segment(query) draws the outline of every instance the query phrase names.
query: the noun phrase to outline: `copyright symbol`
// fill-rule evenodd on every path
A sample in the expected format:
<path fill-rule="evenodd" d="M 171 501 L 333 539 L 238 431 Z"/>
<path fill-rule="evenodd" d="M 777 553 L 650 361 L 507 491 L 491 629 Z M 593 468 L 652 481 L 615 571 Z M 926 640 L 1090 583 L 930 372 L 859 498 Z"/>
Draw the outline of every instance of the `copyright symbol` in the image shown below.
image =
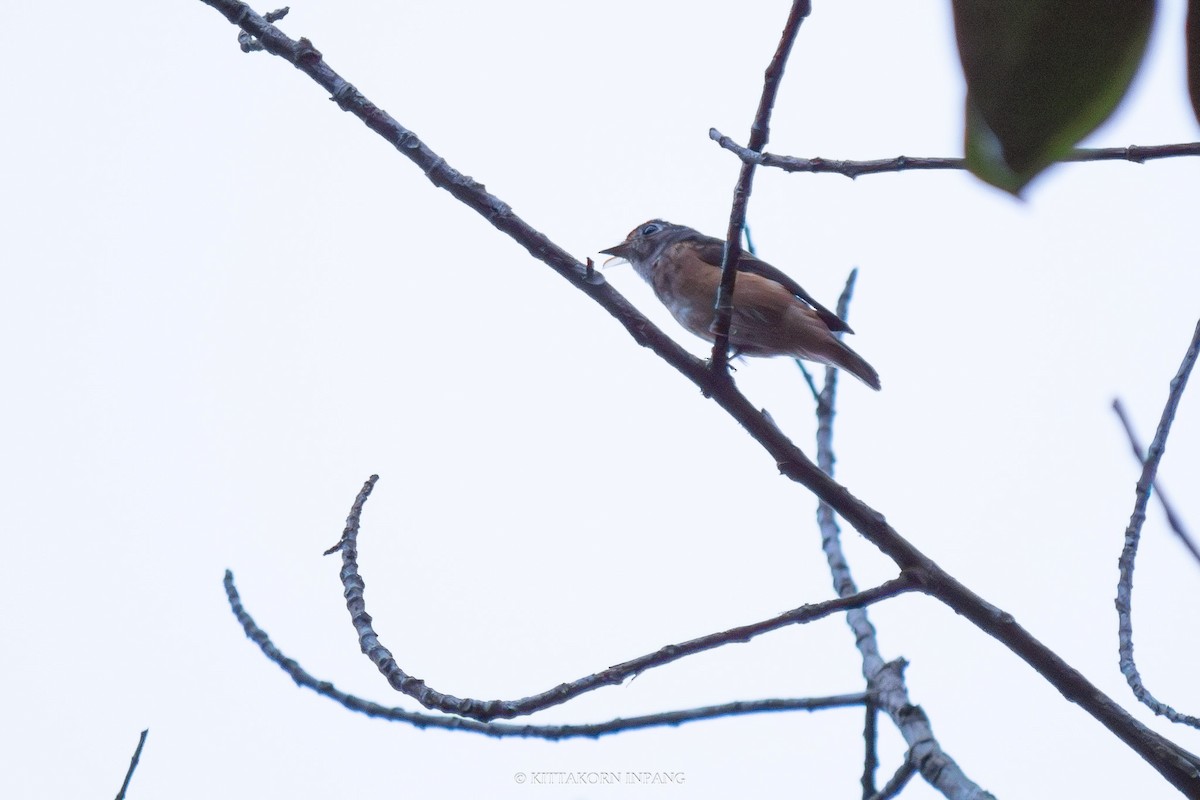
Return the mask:
<path fill-rule="evenodd" d="M 517 784 L 525 784 L 527 777 L 524 772 L 518 772 L 514 774 L 514 779 Z"/>

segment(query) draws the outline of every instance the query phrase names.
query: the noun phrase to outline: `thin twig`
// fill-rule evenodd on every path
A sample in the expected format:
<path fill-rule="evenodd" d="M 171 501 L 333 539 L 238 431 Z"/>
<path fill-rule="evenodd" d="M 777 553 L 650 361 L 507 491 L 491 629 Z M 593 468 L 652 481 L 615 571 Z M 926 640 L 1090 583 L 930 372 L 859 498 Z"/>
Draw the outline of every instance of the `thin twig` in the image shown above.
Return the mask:
<path fill-rule="evenodd" d="M 713 373 L 725 379 L 736 274 L 741 254 L 741 236 L 745 227 L 748 202 L 751 194 L 755 164 L 743 161 L 735 187 L 722 263 L 722 276 L 716 296 L 716 318 L 713 325 L 714 341 L 711 362 Z M 753 149 L 762 150 L 769 138 L 770 118 L 787 61 L 802 22 L 810 12 L 810 0 L 794 0 L 777 48 L 765 72 L 763 89 L 751 129 L 750 142 Z"/>
<path fill-rule="evenodd" d="M 431 688 L 421 679 L 413 677 L 400 667 L 389 650 L 380 642 L 365 604 L 365 584 L 359 572 L 357 560 L 357 537 L 362 506 L 377 477 L 372 476 L 357 497 L 341 540 L 327 552 L 341 551 L 343 563 L 340 575 L 350 616 L 359 638 L 361 650 L 372 661 L 394 689 L 411 697 L 427 708 L 486 722 L 522 716 L 564 703 L 584 693 L 620 683 L 649 669 L 660 667 L 693 654 L 734 643 L 744 643 L 757 636 L 790 625 L 807 623 L 847 609 L 856 608 L 901 594 L 913 588 L 913 582 L 903 575 L 853 596 L 803 606 L 772 618 L 664 647 L 657 651 L 619 664 L 569 683 L 561 684 L 538 694 L 516 700 L 484 700 L 456 697 Z"/>
<path fill-rule="evenodd" d="M 745 249 L 753 256 L 757 255 L 755 246 L 752 238 L 750 226 L 748 222 L 742 228 L 745 240 Z"/>
<path fill-rule="evenodd" d="M 224 586 L 233 613 L 247 635 L 267 657 L 289 675 L 296 684 L 334 701 L 351 711 L 394 722 L 404 722 L 420 729 L 429 728 L 470 732 L 498 738 L 518 737 L 557 740 L 572 738 L 595 738 L 630 730 L 666 726 L 677 726 L 684 723 L 721 717 L 773 712 L 810 711 L 863 705 L 869 697 L 864 693 L 808 698 L 772 698 L 723 704 L 578 725 L 523 725 L 508 723 L 484 723 L 455 716 L 428 714 L 378 704 L 338 690 L 331 682 L 319 680 L 278 649 L 245 609 L 235 585 L 232 572 L 226 570 Z"/>
<path fill-rule="evenodd" d="M 1170 385 L 1168 396 L 1154 437 L 1145 458 L 1141 475 L 1136 486 L 1134 508 L 1125 535 L 1125 541 L 1119 560 L 1119 579 L 1116 602 L 1119 621 L 1119 640 L 1120 668 L 1137 699 L 1157 714 L 1177 723 L 1200 728 L 1200 718 L 1184 714 L 1159 701 L 1145 688 L 1135 662 L 1133 652 L 1131 608 L 1134 565 L 1150 492 L 1155 480 L 1158 466 L 1165 450 L 1167 438 L 1186 384 L 1200 352 L 1200 321 L 1198 321 L 1191 341 L 1180 366 Z"/>
<path fill-rule="evenodd" d="M 923 777 L 947 797 L 985 798 L 990 796 L 966 776 L 958 765 L 941 747 L 934 735 L 928 717 L 910 700 L 903 676 L 903 662 L 885 662 L 879 648 L 875 629 L 864 607 L 847 612 L 846 621 L 852 632 L 862 660 L 862 672 L 867 681 L 868 692 L 879 699 L 880 706 L 888 714 L 909 745 L 910 761 L 919 767 Z M 817 511 L 822 546 L 832 575 L 835 592 L 840 596 L 853 595 L 858 591 L 841 545 L 840 530 L 833 510 L 829 504 L 820 501 Z M 833 448 L 833 432 L 839 371 L 835 367 L 826 366 L 824 385 L 817 402 L 817 464 L 829 477 L 833 477 L 836 460 Z M 856 268 L 851 270 L 837 303 L 836 314 L 846 321 L 858 273 Z"/>
<path fill-rule="evenodd" d="M 357 495 L 352 505 L 351 511 L 346 520 L 346 525 L 338 542 L 323 552 L 323 555 L 330 555 L 347 547 L 354 548 L 361 523 L 361 515 L 366 502 L 379 479 L 378 474 L 372 474 L 367 480 Z"/>
<path fill-rule="evenodd" d="M 573 284 L 614 317 L 626 329 L 637 344 L 650 348 L 736 420 L 768 453 L 783 475 L 808 489 L 829 505 L 865 538 L 902 568 L 920 576 L 925 590 L 1024 660 L 1070 701 L 1077 704 L 1139 755 L 1170 783 L 1182 791 L 1200 795 L 1200 758 L 1146 727 L 1000 609 L 973 593 L 896 532 L 883 516 L 831 479 L 725 377 L 715 375 L 702 360 L 694 357 L 652 323 L 597 273 L 594 280 L 586 280 L 586 267 L 514 214 L 510 208 L 481 184 L 453 169 L 411 132 L 375 106 L 330 68 L 308 40 L 293 41 L 239 0 L 201 0 L 224 14 L 227 19 L 263 42 L 265 50 L 284 59 L 329 91 L 342 109 L 351 112 L 421 168 L 436 186 L 443 188 Z"/>
<path fill-rule="evenodd" d="M 861 781 L 864 800 L 873 797 L 876 793 L 875 776 L 879 766 L 878 751 L 878 727 L 879 707 L 869 699 L 864 708 L 865 712 L 864 731 L 864 766 Z"/>
<path fill-rule="evenodd" d="M 872 796 L 869 800 L 889 800 L 899 795 L 911 778 L 915 775 L 917 770 L 911 759 L 907 758 L 880 791 Z"/>
<path fill-rule="evenodd" d="M 834 173 L 853 179 L 863 175 L 919 170 L 965 170 L 966 166 L 963 158 L 951 157 L 921 157 L 899 156 L 891 158 L 867 160 L 837 160 L 774 155 L 753 146 L 742 146 L 715 128 L 710 128 L 709 137 L 723 148 L 735 154 L 743 163 L 780 169 L 786 172 L 819 173 Z M 1172 157 L 1200 156 L 1200 142 L 1155 145 L 1102 148 L 1077 148 L 1059 161 L 1065 162 L 1126 161 L 1138 163 Z"/>
<path fill-rule="evenodd" d="M 116 797 L 116 800 L 124 800 L 128 788 L 133 774 L 138 765 L 143 748 L 148 735 L 148 729 L 144 729 L 141 733 L 130 764 L 121 787 Z"/>
<path fill-rule="evenodd" d="M 819 404 L 821 401 L 821 391 L 817 386 L 813 376 L 805 364 L 801 359 L 793 359 L 799 369 L 806 383 L 812 394 L 814 402 Z"/>
<path fill-rule="evenodd" d="M 1172 504 L 1168 500 L 1160 481 L 1156 480 L 1154 486 L 1154 493 L 1157 497 L 1165 513 L 1169 526 L 1192 556 L 1195 561 L 1200 562 L 1200 550 L 1184 524 L 1182 519 L 1175 511 Z M 1133 428 L 1132 423 L 1119 399 L 1114 399 L 1112 406 L 1120 421 L 1126 433 L 1135 457 L 1141 465 L 1145 463 L 1145 452 Z"/>

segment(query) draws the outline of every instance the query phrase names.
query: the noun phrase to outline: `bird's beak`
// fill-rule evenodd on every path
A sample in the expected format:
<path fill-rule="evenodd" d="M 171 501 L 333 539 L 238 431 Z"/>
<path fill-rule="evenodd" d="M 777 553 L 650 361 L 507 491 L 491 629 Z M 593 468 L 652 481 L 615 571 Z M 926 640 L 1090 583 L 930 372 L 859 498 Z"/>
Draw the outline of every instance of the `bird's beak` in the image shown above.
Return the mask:
<path fill-rule="evenodd" d="M 603 262 L 602 267 L 614 266 L 629 263 L 628 258 L 629 251 L 627 243 L 622 243 L 598 252 L 612 257 Z"/>

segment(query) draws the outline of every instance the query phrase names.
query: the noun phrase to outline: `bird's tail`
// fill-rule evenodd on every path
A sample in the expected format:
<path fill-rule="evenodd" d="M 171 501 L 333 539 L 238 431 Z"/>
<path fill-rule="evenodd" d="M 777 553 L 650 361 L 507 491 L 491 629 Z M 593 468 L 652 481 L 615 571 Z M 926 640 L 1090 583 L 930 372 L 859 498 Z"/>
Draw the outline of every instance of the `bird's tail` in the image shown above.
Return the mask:
<path fill-rule="evenodd" d="M 877 371 L 864 359 L 848 346 L 839 340 L 831 339 L 836 344 L 836 348 L 832 348 L 825 354 L 828 361 L 839 368 L 850 373 L 876 391 L 881 389 L 880 379 Z"/>

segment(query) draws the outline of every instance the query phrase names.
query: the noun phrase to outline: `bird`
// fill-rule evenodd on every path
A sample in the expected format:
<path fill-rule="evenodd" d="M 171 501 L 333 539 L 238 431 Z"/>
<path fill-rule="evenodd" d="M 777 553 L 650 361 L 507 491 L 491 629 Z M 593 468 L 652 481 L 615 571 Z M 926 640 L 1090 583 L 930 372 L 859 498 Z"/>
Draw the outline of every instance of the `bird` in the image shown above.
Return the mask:
<path fill-rule="evenodd" d="M 796 281 L 778 269 L 746 252 L 738 260 L 729 341 L 738 356 L 788 356 L 834 366 L 848 372 L 876 391 L 881 388 L 878 373 L 866 360 L 839 339 L 837 333 L 854 333 L 842 319 L 816 301 Z M 685 226 L 654 218 L 633 229 L 622 243 L 599 251 L 610 256 L 604 266 L 627 262 L 650 284 L 658 298 L 685 329 L 710 342 L 714 342 L 715 306 L 725 242 Z"/>

